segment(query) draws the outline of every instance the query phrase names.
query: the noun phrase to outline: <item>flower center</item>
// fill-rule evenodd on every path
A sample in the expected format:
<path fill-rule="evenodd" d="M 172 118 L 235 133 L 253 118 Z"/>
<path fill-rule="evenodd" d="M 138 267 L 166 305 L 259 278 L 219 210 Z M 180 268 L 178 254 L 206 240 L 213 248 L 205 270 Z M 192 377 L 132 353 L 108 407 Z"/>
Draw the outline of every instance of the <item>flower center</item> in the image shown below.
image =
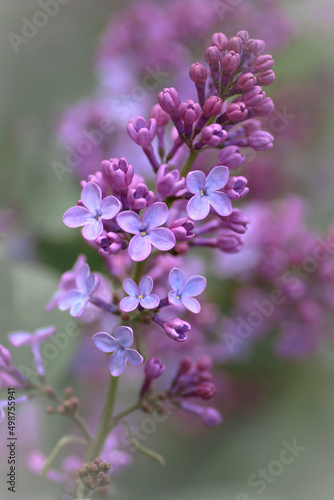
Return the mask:
<path fill-rule="evenodd" d="M 138 295 L 139 300 L 140 299 L 143 299 L 145 297 L 142 295 Z"/>
<path fill-rule="evenodd" d="M 200 196 L 203 197 L 204 195 L 204 190 L 200 190 Z"/>
<path fill-rule="evenodd" d="M 181 298 L 178 294 L 176 297 L 179 301 Z"/>
<path fill-rule="evenodd" d="M 141 231 L 140 233 L 142 237 L 146 236 L 148 234 L 144 231 Z"/>

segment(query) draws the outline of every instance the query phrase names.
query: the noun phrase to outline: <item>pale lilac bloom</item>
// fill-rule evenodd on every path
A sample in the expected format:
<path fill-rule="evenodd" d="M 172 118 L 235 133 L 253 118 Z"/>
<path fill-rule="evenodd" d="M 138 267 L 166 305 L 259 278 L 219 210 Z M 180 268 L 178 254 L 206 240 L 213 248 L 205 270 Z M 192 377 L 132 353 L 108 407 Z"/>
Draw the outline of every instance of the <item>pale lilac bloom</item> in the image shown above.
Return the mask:
<path fill-rule="evenodd" d="M 113 376 L 119 376 L 124 372 L 128 360 L 130 364 L 137 366 L 143 363 L 143 357 L 135 350 L 129 348 L 133 343 L 133 331 L 130 327 L 124 326 L 118 326 L 114 332 L 115 338 L 107 333 L 103 332 L 98 333 L 93 336 L 93 340 L 96 346 L 100 351 L 108 353 L 113 353 L 109 361 L 109 370 Z"/>
<path fill-rule="evenodd" d="M 157 202 L 146 208 L 141 219 L 138 214 L 132 211 L 124 211 L 117 216 L 117 221 L 122 230 L 128 233 L 136 235 L 131 240 L 129 246 L 129 254 L 132 260 L 137 261 L 145 260 L 150 254 L 152 245 L 160 251 L 167 251 L 172 249 L 175 245 L 175 237 L 171 229 L 158 227 L 166 222 L 168 215 L 168 209 L 166 204 L 161 202 Z"/>
<path fill-rule="evenodd" d="M 100 187 L 96 184 L 89 181 L 83 189 L 81 195 L 81 200 L 84 206 L 75 206 L 67 210 L 63 217 L 64 224 L 72 228 L 84 226 L 82 233 L 85 239 L 90 240 L 94 240 L 103 232 L 103 220 L 109 220 L 115 217 L 121 209 L 121 204 L 118 199 L 113 196 L 108 196 L 102 200 L 102 192 Z"/>
<path fill-rule="evenodd" d="M 41 352 L 40 348 L 40 344 L 54 334 L 57 329 L 53 326 L 42 328 L 36 330 L 32 333 L 24 331 L 14 332 L 9 334 L 8 337 L 9 340 L 14 347 L 29 346 L 31 350 L 36 366 L 37 372 L 43 377 L 45 373 L 44 370 Z"/>
<path fill-rule="evenodd" d="M 90 273 L 90 268 L 85 262 L 81 267 L 76 277 L 75 286 L 76 287 L 64 293 L 58 300 L 58 306 L 61 311 L 64 311 L 70 309 L 71 316 L 78 318 L 83 314 L 90 299 L 100 285 L 100 277 Z"/>
<path fill-rule="evenodd" d="M 123 287 L 125 291 L 129 296 L 122 299 L 120 303 L 120 309 L 126 312 L 129 312 L 135 310 L 139 304 L 145 309 L 155 309 L 158 307 L 160 300 L 159 296 L 155 294 L 151 294 L 153 286 L 153 279 L 149 276 L 144 276 L 141 280 L 138 286 L 132 279 L 126 278 L 123 283 Z"/>
<path fill-rule="evenodd" d="M 0 423 L 4 421 L 6 415 L 4 410 L 7 408 L 8 404 L 8 400 L 6 399 L 4 400 L 0 400 Z M 29 400 L 29 397 L 25 395 L 18 397 L 15 399 L 15 403 L 18 404 L 26 402 Z"/>
<path fill-rule="evenodd" d="M 223 166 L 217 166 L 211 170 L 207 177 L 205 175 L 201 170 L 193 171 L 188 174 L 186 180 L 187 190 L 195 195 L 189 200 L 187 207 L 187 212 L 190 218 L 194 220 L 204 220 L 208 215 L 211 207 L 221 216 L 228 216 L 232 211 L 231 201 L 227 195 L 218 190 L 221 189 L 225 186 L 228 181 L 229 175 L 229 171 L 227 167 Z"/>
<path fill-rule="evenodd" d="M 76 288 L 76 278 L 81 268 L 86 262 L 86 257 L 83 255 L 79 255 L 79 256 L 71 270 L 67 271 L 62 275 L 56 291 L 50 300 L 46 307 L 46 311 L 50 311 L 56 307 L 60 298 L 68 291 Z"/>
<path fill-rule="evenodd" d="M 168 295 L 169 302 L 174 305 L 184 305 L 189 310 L 194 313 L 199 313 L 201 308 L 199 303 L 196 299 L 192 298 L 202 293 L 205 289 L 207 281 L 204 277 L 197 275 L 192 276 L 186 281 L 184 273 L 178 268 L 171 269 L 169 276 L 169 283 L 172 289 Z"/>

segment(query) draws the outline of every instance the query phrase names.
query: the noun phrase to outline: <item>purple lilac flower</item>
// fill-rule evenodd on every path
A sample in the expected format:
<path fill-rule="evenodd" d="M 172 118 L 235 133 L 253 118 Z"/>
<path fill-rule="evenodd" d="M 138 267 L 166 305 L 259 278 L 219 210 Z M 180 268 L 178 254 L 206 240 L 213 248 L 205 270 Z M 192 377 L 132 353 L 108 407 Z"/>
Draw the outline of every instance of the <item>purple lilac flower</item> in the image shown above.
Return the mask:
<path fill-rule="evenodd" d="M 9 340 L 14 347 L 19 347 L 25 345 L 30 347 L 36 366 L 37 371 L 39 375 L 43 377 L 45 373 L 42 358 L 40 347 L 40 343 L 41 343 L 55 333 L 56 328 L 53 326 L 42 328 L 37 330 L 32 333 L 23 331 L 10 333 L 8 336 Z"/>
<path fill-rule="evenodd" d="M 144 118 L 139 116 L 130 122 L 127 127 L 128 134 L 135 143 L 143 147 L 147 147 L 150 146 L 156 134 L 157 130 L 157 122 L 155 118 L 151 118 L 148 124 Z"/>
<path fill-rule="evenodd" d="M 218 190 L 224 187 L 228 181 L 229 175 L 229 171 L 227 167 L 223 166 L 218 166 L 213 168 L 207 177 L 205 175 L 202 171 L 193 171 L 188 174 L 186 180 L 187 189 L 195 195 L 189 201 L 187 205 L 187 212 L 190 218 L 194 220 L 202 220 L 206 218 L 210 211 L 210 206 L 212 206 L 217 213 L 222 216 L 228 216 L 232 211 L 231 201 L 228 196 Z"/>
<path fill-rule="evenodd" d="M 168 215 L 168 209 L 166 203 L 158 202 L 153 204 L 144 211 L 142 219 L 133 211 L 124 211 L 117 216 L 117 221 L 122 230 L 135 235 L 131 240 L 129 246 L 129 254 L 132 260 L 137 261 L 145 260 L 150 254 L 152 245 L 160 251 L 167 251 L 172 249 L 175 245 L 175 237 L 170 229 L 158 227 L 166 222 Z"/>
<path fill-rule="evenodd" d="M 184 410 L 188 412 L 198 416 L 201 418 L 201 422 L 206 426 L 211 427 L 215 427 L 220 425 L 222 421 L 222 416 L 219 411 L 212 407 L 203 407 L 196 404 L 185 401 L 180 401 L 180 407 Z"/>
<path fill-rule="evenodd" d="M 121 209 L 121 203 L 113 196 L 108 196 L 102 200 L 102 192 L 100 187 L 96 183 L 89 182 L 83 189 L 81 195 L 81 200 L 84 206 L 79 206 L 73 207 L 67 210 L 63 217 L 63 222 L 69 227 L 74 228 L 84 226 L 82 233 L 87 240 L 94 240 L 103 232 L 103 220 L 109 220 L 115 217 Z"/>
<path fill-rule="evenodd" d="M 141 280 L 138 286 L 132 279 L 126 278 L 123 283 L 123 287 L 125 291 L 129 296 L 122 299 L 120 303 L 120 309 L 126 312 L 129 312 L 135 310 L 139 304 L 145 309 L 155 309 L 158 307 L 160 300 L 159 296 L 155 294 L 151 294 L 153 286 L 153 279 L 149 276 L 144 276 Z"/>
<path fill-rule="evenodd" d="M 100 351 L 108 353 L 113 353 L 109 361 L 109 367 L 110 371 L 113 376 L 120 376 L 124 371 L 126 367 L 127 361 L 134 366 L 140 365 L 143 361 L 143 357 L 135 350 L 129 348 L 133 343 L 133 331 L 130 327 L 124 326 L 118 326 L 114 332 L 115 338 L 107 333 L 103 332 L 98 333 L 93 336 L 93 340 L 96 346 Z"/>
<path fill-rule="evenodd" d="M 70 308 L 70 314 L 74 317 L 79 318 L 83 314 L 90 299 L 100 285 L 100 277 L 90 273 L 90 268 L 85 262 L 81 267 L 76 277 L 75 286 L 76 287 L 64 293 L 58 300 L 58 306 L 61 311 L 64 311 Z"/>
<path fill-rule="evenodd" d="M 170 338 L 179 342 L 182 342 L 187 340 L 187 333 L 191 330 L 191 326 L 189 323 L 178 318 L 172 318 L 172 319 L 164 323 L 164 328 L 167 334 Z"/>
<path fill-rule="evenodd" d="M 4 410 L 7 408 L 8 404 L 8 400 L 7 399 L 5 400 L 0 400 L 0 423 L 4 421 L 6 415 Z M 18 404 L 26 402 L 29 400 L 29 397 L 25 395 L 22 396 L 18 397 L 17 397 L 15 401 L 16 404 Z"/>
<path fill-rule="evenodd" d="M 195 299 L 193 297 L 201 294 L 205 289 L 207 281 L 204 277 L 198 275 L 194 275 L 186 281 L 184 273 L 178 268 L 171 269 L 169 276 L 169 283 L 172 289 L 168 295 L 169 302 L 174 305 L 183 305 L 189 310 L 194 313 L 199 313 L 201 308 L 199 302 Z"/>

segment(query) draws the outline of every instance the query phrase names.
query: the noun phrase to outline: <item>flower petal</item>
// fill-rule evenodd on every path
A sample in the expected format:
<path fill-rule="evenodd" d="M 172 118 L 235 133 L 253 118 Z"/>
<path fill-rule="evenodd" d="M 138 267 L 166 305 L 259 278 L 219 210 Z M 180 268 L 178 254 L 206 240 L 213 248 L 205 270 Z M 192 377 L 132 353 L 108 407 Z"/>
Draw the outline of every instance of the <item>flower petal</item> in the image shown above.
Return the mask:
<path fill-rule="evenodd" d="M 133 342 L 133 331 L 130 327 L 124 326 L 121 326 L 117 327 L 114 333 L 115 337 L 119 343 L 120 345 L 121 343 L 122 347 L 126 348 L 131 346 Z"/>
<path fill-rule="evenodd" d="M 96 291 L 100 284 L 101 280 L 99 276 L 92 274 L 88 277 L 86 284 L 86 290 L 87 296 L 90 296 Z"/>
<path fill-rule="evenodd" d="M 74 228 L 86 225 L 92 219 L 92 215 L 89 210 L 83 207 L 79 206 L 74 206 L 76 207 L 72 207 L 66 211 L 62 219 L 65 225 L 71 228 Z"/>
<path fill-rule="evenodd" d="M 121 300 L 119 305 L 121 310 L 125 312 L 129 312 L 135 310 L 137 307 L 139 303 L 139 299 L 138 299 L 134 297 L 126 297 Z"/>
<path fill-rule="evenodd" d="M 56 327 L 52 326 L 48 327 L 38 329 L 34 332 L 34 336 L 37 341 L 37 338 L 39 342 L 41 342 L 45 340 L 55 333 L 56 329 Z"/>
<path fill-rule="evenodd" d="M 83 296 L 81 299 L 72 304 L 70 311 L 71 316 L 78 318 L 84 313 L 86 306 L 88 302 L 88 298 L 87 298 Z"/>
<path fill-rule="evenodd" d="M 158 306 L 160 302 L 160 300 L 159 296 L 155 294 L 145 296 L 143 299 L 139 299 L 140 301 L 141 306 L 145 309 L 156 309 Z"/>
<path fill-rule="evenodd" d="M 129 250 L 129 254 L 132 260 L 137 261 L 141 261 L 146 259 L 150 255 L 151 249 L 151 245 L 149 237 L 147 236 L 142 237 L 139 233 L 131 239 L 128 250 Z"/>
<path fill-rule="evenodd" d="M 222 216 L 227 216 L 231 214 L 232 210 L 232 206 L 230 198 L 224 193 L 214 191 L 216 192 L 209 193 L 208 198 L 209 202 L 218 214 Z"/>
<path fill-rule="evenodd" d="M 205 290 L 207 282 L 205 278 L 199 275 L 195 275 L 190 278 L 189 278 L 182 291 L 182 299 L 187 296 L 191 297 L 196 296 L 200 294 Z"/>
<path fill-rule="evenodd" d="M 79 270 L 75 280 L 78 290 L 83 293 L 86 293 L 87 289 L 87 281 L 90 274 L 90 269 L 88 264 L 84 263 Z"/>
<path fill-rule="evenodd" d="M 155 229 L 152 229 L 148 235 L 148 237 L 153 246 L 159 250 L 163 251 L 167 251 L 173 248 L 176 242 L 175 237 L 173 233 L 170 229 L 166 228 L 159 228 Z"/>
<path fill-rule="evenodd" d="M 210 205 L 208 200 L 206 196 L 194 195 L 189 201 L 187 205 L 187 212 L 189 217 L 193 220 L 201 220 L 205 219 L 208 215 L 210 211 Z"/>
<path fill-rule="evenodd" d="M 139 290 L 139 294 L 144 296 L 144 297 L 150 294 L 152 290 L 153 286 L 153 281 L 151 277 L 149 276 L 144 276 L 140 281 L 138 289 Z"/>
<path fill-rule="evenodd" d="M 65 311 L 71 307 L 73 303 L 78 302 L 82 298 L 82 294 L 77 290 L 71 290 L 67 292 L 58 300 L 58 307 L 61 311 Z"/>
<path fill-rule="evenodd" d="M 18 347 L 24 345 L 31 344 L 32 342 L 32 337 L 31 333 L 27 332 L 14 332 L 10 334 L 9 333 L 8 338 L 10 342 L 13 346 Z"/>
<path fill-rule="evenodd" d="M 186 178 L 186 186 L 188 190 L 192 193 L 196 194 L 200 194 L 200 191 L 205 189 L 206 183 L 206 177 L 204 173 L 204 172 L 198 170 L 196 171 L 189 172 Z"/>
<path fill-rule="evenodd" d="M 170 271 L 169 276 L 169 283 L 172 289 L 176 291 L 177 292 L 181 292 L 181 291 L 184 286 L 186 281 L 184 273 L 179 269 L 178 268 L 174 268 Z"/>
<path fill-rule="evenodd" d="M 101 219 L 104 219 L 109 220 L 113 218 L 117 215 L 120 210 L 122 206 L 120 202 L 116 197 L 112 196 L 107 196 L 107 197 L 103 199 L 100 207 Z"/>
<path fill-rule="evenodd" d="M 182 303 L 181 298 L 176 298 L 179 297 L 178 293 L 175 291 L 173 290 L 168 293 L 168 299 L 170 304 L 177 305 L 181 305 Z"/>
<path fill-rule="evenodd" d="M 95 334 L 92 338 L 93 341 L 95 345 L 100 351 L 110 353 L 108 352 L 113 352 L 118 346 L 119 344 L 117 340 L 109 334 L 104 332 L 100 332 Z"/>
<path fill-rule="evenodd" d="M 200 303 L 195 299 L 189 296 L 182 299 L 182 301 L 183 305 L 189 310 L 194 313 L 199 313 L 201 309 Z"/>
<path fill-rule="evenodd" d="M 92 218 L 90 222 L 83 228 L 82 233 L 83 237 L 89 241 L 94 240 L 99 237 L 103 230 L 103 225 L 101 221 L 101 220 L 94 219 Z"/>
<path fill-rule="evenodd" d="M 151 205 L 147 208 L 145 210 L 143 214 L 142 221 L 143 227 L 146 229 L 151 229 L 156 228 L 164 224 L 168 217 L 168 208 L 166 204 L 161 202 L 156 202 Z"/>
<path fill-rule="evenodd" d="M 140 232 L 141 225 L 142 225 L 140 217 L 134 212 L 132 211 L 124 211 L 117 215 L 117 222 L 123 231 L 133 234 L 136 234 Z"/>
<path fill-rule="evenodd" d="M 81 196 L 81 200 L 83 203 L 94 216 L 100 208 L 102 197 L 102 192 L 100 187 L 96 184 L 92 182 L 88 182 L 82 191 Z"/>
<path fill-rule="evenodd" d="M 123 282 L 123 288 L 126 293 L 131 297 L 133 297 L 137 298 L 139 292 L 137 284 L 131 279 L 130 278 L 126 278 Z"/>
<path fill-rule="evenodd" d="M 229 178 L 229 170 L 227 167 L 223 166 L 217 166 L 211 170 L 207 178 L 206 185 L 207 192 L 209 192 L 223 188 L 226 184 Z"/>
<path fill-rule="evenodd" d="M 124 371 L 126 367 L 127 359 L 126 351 L 122 348 L 118 348 L 112 355 L 109 360 L 109 367 L 110 373 L 114 376 L 120 376 Z"/>
<path fill-rule="evenodd" d="M 131 365 L 138 366 L 143 363 L 143 358 L 136 350 L 132 349 L 126 349 L 126 355 L 128 360 Z"/>

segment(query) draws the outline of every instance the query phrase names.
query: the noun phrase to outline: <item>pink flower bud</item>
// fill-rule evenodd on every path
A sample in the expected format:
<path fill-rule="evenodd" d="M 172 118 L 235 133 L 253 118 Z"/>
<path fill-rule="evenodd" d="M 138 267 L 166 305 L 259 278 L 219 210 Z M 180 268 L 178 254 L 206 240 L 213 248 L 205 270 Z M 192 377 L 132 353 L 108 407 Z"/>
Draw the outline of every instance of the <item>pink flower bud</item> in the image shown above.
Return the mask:
<path fill-rule="evenodd" d="M 217 124 L 212 124 L 212 125 L 205 127 L 202 131 L 202 140 L 199 144 L 201 148 L 203 145 L 207 145 L 211 147 L 215 147 L 222 143 L 227 138 L 227 134 L 226 130 L 223 130 L 221 125 Z"/>
<path fill-rule="evenodd" d="M 221 64 L 224 70 L 230 73 L 232 73 L 239 67 L 240 61 L 240 54 L 232 50 L 233 51 L 229 51 L 223 58 L 222 57 Z"/>
<path fill-rule="evenodd" d="M 248 110 L 246 105 L 244 102 L 240 101 L 241 102 L 232 102 L 228 107 L 226 113 L 229 119 L 235 122 L 237 122 L 241 121 L 245 119 L 248 113 Z"/>
<path fill-rule="evenodd" d="M 217 157 L 219 165 L 226 166 L 231 170 L 236 168 L 240 166 L 245 160 L 245 156 L 240 154 L 240 147 L 233 145 L 229 145 L 231 146 L 226 146 L 219 152 Z"/>
<path fill-rule="evenodd" d="M 209 382 L 202 382 L 198 387 L 196 393 L 197 391 L 197 396 L 201 398 L 201 399 L 208 400 L 212 398 L 215 394 L 216 393 L 216 389 L 214 384 Z"/>
<path fill-rule="evenodd" d="M 210 66 L 219 62 L 221 58 L 221 54 L 219 49 L 215 46 L 210 46 L 212 47 L 207 48 L 205 52 L 205 57 L 206 61 Z"/>
<path fill-rule="evenodd" d="M 156 134 L 157 130 L 157 121 L 153 118 L 150 119 L 148 125 L 146 121 L 143 117 L 138 117 L 131 121 L 130 121 L 127 127 L 128 134 L 135 143 L 143 147 L 147 147 L 150 146 Z"/>
<path fill-rule="evenodd" d="M 243 93 L 242 98 L 245 104 L 250 107 L 254 107 L 260 104 L 263 99 L 264 99 L 265 95 L 265 94 L 260 86 L 256 85 L 251 88 Z"/>
<path fill-rule="evenodd" d="M 201 64 L 197 62 L 197 63 L 192 64 L 190 68 L 189 73 L 191 80 L 195 83 L 202 83 L 202 84 L 206 82 L 208 76 L 208 72 L 206 68 Z"/>
<path fill-rule="evenodd" d="M 239 88 L 241 88 L 243 90 L 248 90 L 256 84 L 257 80 L 257 78 L 252 74 L 254 73 L 247 72 L 249 73 L 245 73 L 239 77 L 237 81 Z"/>
<path fill-rule="evenodd" d="M 229 51 L 233 51 L 239 53 L 242 51 L 243 47 L 243 42 L 241 38 L 237 36 L 234 36 L 228 40 L 227 48 Z"/>
<path fill-rule="evenodd" d="M 146 184 L 141 183 L 135 188 L 129 189 L 127 197 L 128 202 L 132 210 L 141 210 L 149 206 L 153 203 L 154 199 L 154 193 L 148 190 Z"/>
<path fill-rule="evenodd" d="M 243 245 L 243 241 L 241 237 L 231 232 L 232 233 L 225 233 L 221 234 L 218 238 L 218 249 L 225 253 L 236 253 L 240 251 Z"/>
<path fill-rule="evenodd" d="M 257 79 L 259 84 L 264 85 L 262 86 L 267 86 L 271 84 L 275 81 L 275 74 L 272 70 L 268 70 L 268 71 L 261 73 L 259 73 Z"/>
<path fill-rule="evenodd" d="M 169 114 L 164 111 L 159 104 L 157 104 L 153 106 L 151 113 L 151 118 L 154 118 L 157 122 L 157 126 L 159 127 L 163 127 L 167 125 L 170 119 L 170 118 Z"/>
<path fill-rule="evenodd" d="M 237 33 L 237 37 L 241 38 L 244 43 L 249 39 L 249 35 L 248 31 L 242 30 Z"/>
<path fill-rule="evenodd" d="M 265 97 L 258 106 L 254 107 L 255 112 L 256 110 L 257 115 L 262 117 L 265 116 L 269 115 L 274 109 L 275 107 L 273 102 L 271 98 L 269 97 Z"/>
<path fill-rule="evenodd" d="M 254 64 L 255 70 L 258 72 L 265 72 L 269 70 L 273 67 L 274 63 L 274 60 L 271 55 L 267 54 L 268 55 L 261 55 L 256 58 Z"/>
<path fill-rule="evenodd" d="M 180 105 L 180 98 L 179 94 L 175 88 L 171 87 L 172 88 L 166 88 L 161 92 L 158 95 L 159 104 L 164 111 L 170 114 L 178 109 Z"/>
<path fill-rule="evenodd" d="M 203 424 L 209 427 L 215 427 L 220 425 L 222 421 L 222 416 L 219 411 L 214 408 L 209 407 L 211 408 L 205 408 L 201 416 L 201 420 Z"/>
<path fill-rule="evenodd" d="M 211 39 L 211 43 L 214 47 L 215 46 L 221 51 L 225 49 L 227 45 L 227 38 L 223 33 L 219 32 L 214 34 L 213 35 Z"/>
<path fill-rule="evenodd" d="M 249 136 L 249 143 L 250 147 L 257 151 L 260 151 L 269 149 L 273 147 L 273 143 L 274 139 L 269 133 L 265 131 L 260 130 L 253 133 L 253 134 Z"/>
<path fill-rule="evenodd" d="M 210 116 L 216 116 L 220 113 L 222 109 L 223 103 L 222 99 L 219 98 L 215 96 L 210 96 L 206 101 L 203 107 L 203 111 L 205 115 Z"/>
<path fill-rule="evenodd" d="M 249 39 L 245 42 L 245 46 L 246 50 L 252 53 L 256 56 L 258 56 L 264 51 L 265 47 L 265 43 L 263 40 L 253 39 Z"/>

